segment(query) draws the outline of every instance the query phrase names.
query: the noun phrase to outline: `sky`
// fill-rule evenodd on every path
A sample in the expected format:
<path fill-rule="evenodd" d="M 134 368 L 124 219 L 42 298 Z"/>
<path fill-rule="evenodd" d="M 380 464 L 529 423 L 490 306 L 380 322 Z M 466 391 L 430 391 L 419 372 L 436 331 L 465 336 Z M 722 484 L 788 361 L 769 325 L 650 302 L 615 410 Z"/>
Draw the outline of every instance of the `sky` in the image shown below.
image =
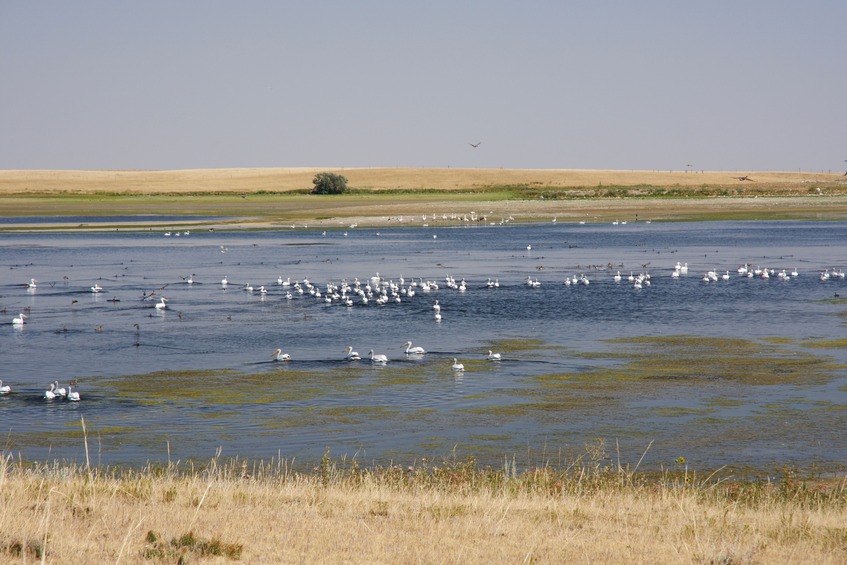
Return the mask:
<path fill-rule="evenodd" d="M 60 0 L 0 0 L 0 169 L 183 169 L 243 167 L 459 167 L 564 169 L 780 171 L 842 171 L 847 165 L 847 3 L 843 0 L 719 0 L 704 2 L 677 0 L 376 1 Z"/>

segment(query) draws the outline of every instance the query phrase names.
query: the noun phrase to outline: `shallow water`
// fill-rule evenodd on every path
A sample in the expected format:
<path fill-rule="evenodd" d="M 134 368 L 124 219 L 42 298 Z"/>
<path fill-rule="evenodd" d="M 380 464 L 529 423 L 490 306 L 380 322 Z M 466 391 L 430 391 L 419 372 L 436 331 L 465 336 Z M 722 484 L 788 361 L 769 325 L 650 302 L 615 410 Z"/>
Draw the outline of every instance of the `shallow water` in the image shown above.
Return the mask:
<path fill-rule="evenodd" d="M 695 467 L 739 466 L 765 469 L 784 464 L 835 470 L 847 462 L 847 384 L 844 303 L 834 295 L 847 296 L 844 279 L 818 280 L 820 270 L 847 268 L 847 226 L 844 222 L 754 222 L 555 224 L 321 231 L 195 232 L 181 237 L 164 237 L 161 232 L 4 234 L 0 258 L 0 356 L 3 381 L 15 390 L 0 400 L 0 420 L 7 450 L 31 459 L 54 457 L 85 460 L 80 417 L 85 418 L 92 458 L 102 463 L 129 463 L 211 457 L 220 446 L 224 454 L 267 459 L 278 456 L 312 462 L 325 452 L 384 462 L 469 454 L 495 466 L 512 455 L 529 465 L 581 452 L 584 444 L 604 437 L 615 458 L 634 465 L 650 445 L 641 467 L 669 466 L 681 454 Z M 747 344 L 762 344 L 762 363 L 772 364 L 774 375 L 755 381 L 721 373 L 691 375 L 691 358 L 679 358 L 679 375 L 660 377 L 649 369 L 625 370 L 638 355 L 657 356 L 665 336 L 721 337 L 727 351 L 704 348 L 702 355 L 725 356 Z M 288 300 L 276 279 L 309 280 L 323 292 L 328 281 L 366 284 L 378 272 L 384 281 L 438 281 L 440 288 L 381 306 L 353 295 L 353 307 L 327 303 L 305 294 Z M 44 401 L 47 383 L 58 379 L 64 386 L 77 379 L 82 402 Z M 738 265 L 800 272 L 788 281 L 737 276 Z M 790 372 L 781 359 L 823 360 L 822 370 Z M 406 358 L 401 345 L 409 339 L 429 351 L 422 359 Z M 649 271 L 651 285 L 636 291 L 625 277 Z M 374 366 L 365 358 L 370 348 L 391 358 L 387 366 Z M 702 283 L 704 272 L 730 272 L 730 281 Z M 467 280 L 465 292 L 445 288 L 446 276 Z M 347 344 L 363 355 L 360 363 L 341 360 Z M 689 273 L 674 281 L 670 275 L 678 261 L 689 264 Z M 270 360 L 277 346 L 294 357 L 288 364 Z M 562 280 L 586 274 L 591 284 L 565 287 Z M 10 323 L 20 311 L 30 315 L 22 329 Z M 490 348 L 503 353 L 497 364 L 483 359 Z M 461 375 L 449 369 L 454 356 L 466 365 Z M 160 295 L 169 299 L 165 312 L 153 308 Z M 432 305 L 438 299 L 443 319 L 434 321 Z M 809 343 L 840 339 L 831 346 L 809 347 Z M 648 337 L 640 346 L 617 340 Z M 699 355 L 689 344 L 680 355 Z M 34 291 L 24 285 L 32 277 L 38 281 Z M 526 277 L 542 283 L 530 289 Z"/>

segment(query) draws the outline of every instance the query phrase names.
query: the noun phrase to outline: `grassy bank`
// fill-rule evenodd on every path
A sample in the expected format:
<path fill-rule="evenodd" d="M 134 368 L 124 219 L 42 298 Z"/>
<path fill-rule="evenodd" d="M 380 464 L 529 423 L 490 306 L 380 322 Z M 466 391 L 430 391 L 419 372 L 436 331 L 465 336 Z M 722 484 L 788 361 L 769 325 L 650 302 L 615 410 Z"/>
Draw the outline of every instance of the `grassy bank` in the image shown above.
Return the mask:
<path fill-rule="evenodd" d="M 786 473 L 779 482 L 736 482 L 717 473 L 702 477 L 680 460 L 662 475 L 649 477 L 607 462 L 602 445 L 588 446 L 584 456 L 562 469 L 538 468 L 519 473 L 509 460 L 499 469 L 482 469 L 472 461 L 419 462 L 415 467 L 361 468 L 355 460 L 335 461 L 327 455 L 318 466 L 301 474 L 288 462 L 211 461 L 201 469 L 185 464 L 136 470 L 98 469 L 59 464 L 25 465 L 6 455 L 0 464 L 0 558 L 5 562 L 127 563 L 188 562 L 512 563 L 613 562 L 656 563 L 683 562 L 712 563 L 843 563 L 847 556 L 847 482 L 803 482 Z"/>
<path fill-rule="evenodd" d="M 847 181 L 835 173 L 767 172 L 737 174 L 730 172 L 464 169 L 299 169 L 223 169 L 188 171 L 0 171 L 0 216 L 66 215 L 111 216 L 122 215 L 171 214 L 191 216 L 225 216 L 228 220 L 198 221 L 187 224 L 208 227 L 289 227 L 293 224 L 332 227 L 355 223 L 366 225 L 396 225 L 398 220 L 449 223 L 472 213 L 479 221 L 496 222 L 508 218 L 518 221 L 539 221 L 555 217 L 562 221 L 605 221 L 610 219 L 695 220 L 744 219 L 847 219 Z M 350 193 L 337 196 L 308 195 L 316 171 L 331 170 L 347 176 Z M 105 228 L 138 225 L 131 221 Z M 149 221 L 142 226 L 160 225 Z"/>

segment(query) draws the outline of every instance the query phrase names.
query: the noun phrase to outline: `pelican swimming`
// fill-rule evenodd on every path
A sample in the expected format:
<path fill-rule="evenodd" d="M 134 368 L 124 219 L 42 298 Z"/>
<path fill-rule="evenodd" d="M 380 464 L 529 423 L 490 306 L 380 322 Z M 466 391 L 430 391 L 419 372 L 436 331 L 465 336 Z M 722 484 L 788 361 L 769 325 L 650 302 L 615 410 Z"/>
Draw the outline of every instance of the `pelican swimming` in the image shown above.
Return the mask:
<path fill-rule="evenodd" d="M 70 385 L 68 386 L 67 399 L 68 401 L 72 401 L 76 402 L 80 401 L 80 396 L 79 392 L 73 391 L 72 392 L 71 387 Z"/>
<path fill-rule="evenodd" d="M 12 323 L 17 326 L 21 326 L 25 323 L 25 319 L 28 317 L 24 314 L 20 312 L 19 317 L 17 317 L 13 318 Z"/>
<path fill-rule="evenodd" d="M 36 289 L 37 287 L 37 280 L 33 278 L 31 278 L 29 283 L 27 283 L 27 287 L 30 289 Z"/>
<path fill-rule="evenodd" d="M 358 352 L 353 351 L 353 347 L 348 345 L 345 349 L 345 360 L 352 361 L 356 360 L 360 360 L 361 358 Z"/>
<path fill-rule="evenodd" d="M 52 400 L 56 398 L 56 394 L 54 392 L 55 388 L 55 384 L 54 383 L 50 383 L 50 389 L 45 391 L 44 394 L 44 398 L 48 400 Z"/>
<path fill-rule="evenodd" d="M 222 287 L 226 287 L 228 284 L 228 280 L 226 276 L 221 280 L 221 283 Z"/>
<path fill-rule="evenodd" d="M 424 348 L 417 346 L 412 348 L 412 341 L 407 341 L 404 345 L 406 355 L 422 355 L 426 353 Z"/>
<path fill-rule="evenodd" d="M 489 350 L 486 358 L 487 360 L 496 361 L 500 361 L 501 359 L 501 354 L 499 353 L 495 353 L 494 354 L 492 350 Z"/>
<path fill-rule="evenodd" d="M 456 372 L 464 371 L 464 365 L 458 362 L 457 358 L 453 358 L 453 363 L 451 367 L 453 371 L 458 371 Z"/>
<path fill-rule="evenodd" d="M 383 354 L 374 354 L 374 350 L 372 348 L 369 353 L 370 360 L 374 363 L 379 363 L 384 364 L 388 362 L 387 356 Z"/>
<path fill-rule="evenodd" d="M 287 353 L 283 353 L 281 349 L 277 348 L 273 353 L 272 358 L 276 361 L 291 361 L 291 356 Z"/>
<path fill-rule="evenodd" d="M 164 297 L 160 297 L 160 302 L 156 303 L 155 308 L 158 310 L 163 310 L 167 309 L 167 299 Z"/>
<path fill-rule="evenodd" d="M 52 389 L 55 395 L 61 397 L 65 397 L 67 396 L 67 392 L 65 388 L 59 386 L 59 381 L 54 381 L 54 388 Z"/>
<path fill-rule="evenodd" d="M 92 293 L 98 293 L 102 291 L 103 289 L 99 284 L 95 283 L 91 288 Z"/>
<path fill-rule="evenodd" d="M 10 393 L 12 388 L 8 385 L 3 385 L 3 381 L 1 379 L 0 381 L 0 395 L 5 395 Z"/>

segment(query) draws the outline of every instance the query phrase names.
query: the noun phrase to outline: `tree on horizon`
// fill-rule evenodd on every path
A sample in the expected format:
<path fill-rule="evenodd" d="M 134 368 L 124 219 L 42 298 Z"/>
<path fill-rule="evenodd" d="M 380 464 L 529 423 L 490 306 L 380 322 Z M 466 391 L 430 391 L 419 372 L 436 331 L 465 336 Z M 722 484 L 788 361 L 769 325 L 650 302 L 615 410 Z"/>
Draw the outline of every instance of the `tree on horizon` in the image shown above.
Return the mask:
<path fill-rule="evenodd" d="M 312 190 L 312 194 L 341 194 L 347 191 L 347 178 L 338 174 L 327 172 L 322 172 L 315 175 L 313 183 L 316 187 Z"/>

